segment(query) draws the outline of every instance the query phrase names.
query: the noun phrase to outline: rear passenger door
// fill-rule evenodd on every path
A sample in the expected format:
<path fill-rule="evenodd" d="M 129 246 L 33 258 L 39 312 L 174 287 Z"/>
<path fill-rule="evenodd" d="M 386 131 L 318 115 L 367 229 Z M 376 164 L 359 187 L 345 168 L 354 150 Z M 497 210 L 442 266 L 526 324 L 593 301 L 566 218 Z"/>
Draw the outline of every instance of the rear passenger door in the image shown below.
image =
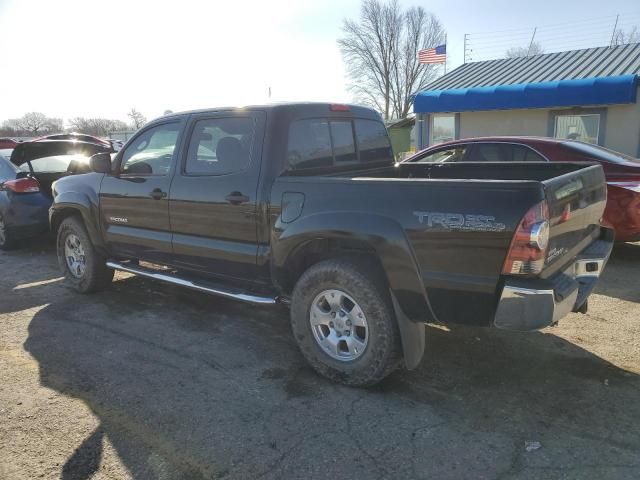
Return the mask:
<path fill-rule="evenodd" d="M 224 112 L 191 116 L 187 130 L 188 138 L 180 164 L 172 183 L 169 198 L 170 221 L 172 230 L 173 254 L 173 264 L 209 275 L 234 279 L 255 281 L 257 276 L 257 195 L 265 117 L 265 112 L 255 111 L 242 112 Z"/>

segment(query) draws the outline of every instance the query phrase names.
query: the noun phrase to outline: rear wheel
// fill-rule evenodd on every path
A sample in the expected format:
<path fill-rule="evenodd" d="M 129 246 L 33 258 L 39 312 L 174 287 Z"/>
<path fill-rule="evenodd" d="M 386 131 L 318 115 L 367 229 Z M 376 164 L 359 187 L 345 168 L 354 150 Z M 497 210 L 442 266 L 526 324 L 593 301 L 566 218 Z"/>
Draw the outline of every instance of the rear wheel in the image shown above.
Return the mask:
<path fill-rule="evenodd" d="M 0 213 L 0 249 L 4 250 L 8 250 L 12 248 L 15 244 L 13 240 L 2 215 Z"/>
<path fill-rule="evenodd" d="M 59 263 L 65 277 L 65 281 L 77 291 L 83 293 L 90 293 L 103 289 L 110 284 L 113 278 L 114 271 L 106 267 L 106 258 L 96 250 L 91 241 L 81 220 L 76 217 L 67 217 L 61 224 L 58 230 L 57 243 L 57 250 Z"/>
<path fill-rule="evenodd" d="M 401 353 L 399 333 L 388 291 L 383 280 L 378 272 L 362 264 L 346 260 L 336 259 L 321 262 L 313 266 L 302 275 L 293 292 L 291 307 L 291 320 L 294 336 L 304 356 L 314 369 L 329 379 L 352 386 L 367 386 L 377 383 L 399 366 L 401 361 Z"/>

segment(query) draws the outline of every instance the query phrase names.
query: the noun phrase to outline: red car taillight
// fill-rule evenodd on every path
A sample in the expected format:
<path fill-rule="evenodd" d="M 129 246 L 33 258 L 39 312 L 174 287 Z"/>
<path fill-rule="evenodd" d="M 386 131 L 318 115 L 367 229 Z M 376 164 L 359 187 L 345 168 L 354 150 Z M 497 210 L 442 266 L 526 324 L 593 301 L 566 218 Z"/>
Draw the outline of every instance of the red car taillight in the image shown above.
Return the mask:
<path fill-rule="evenodd" d="M 40 191 L 40 187 L 38 181 L 32 178 L 22 178 L 14 180 L 10 180 L 3 183 L 3 187 L 16 193 L 34 193 Z"/>
<path fill-rule="evenodd" d="M 509 275 L 524 275 L 539 274 L 544 266 L 549 239 L 549 212 L 547 202 L 543 201 L 531 208 L 525 215 L 519 224 L 513 236 L 509 251 L 503 266 L 502 273 Z"/>

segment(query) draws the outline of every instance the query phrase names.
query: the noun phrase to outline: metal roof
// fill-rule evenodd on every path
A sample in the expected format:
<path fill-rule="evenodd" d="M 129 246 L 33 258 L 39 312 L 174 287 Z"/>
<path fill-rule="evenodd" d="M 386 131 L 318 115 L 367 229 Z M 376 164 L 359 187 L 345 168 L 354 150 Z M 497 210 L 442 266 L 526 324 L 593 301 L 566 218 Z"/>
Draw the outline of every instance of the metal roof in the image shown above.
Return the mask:
<path fill-rule="evenodd" d="M 602 47 L 545 54 L 523 57 L 467 63 L 455 69 L 427 86 L 424 90 L 443 90 L 474 87 L 544 82 L 550 81 L 619 76 L 633 74 L 640 74 L 640 43 L 636 43 L 610 47 Z"/>

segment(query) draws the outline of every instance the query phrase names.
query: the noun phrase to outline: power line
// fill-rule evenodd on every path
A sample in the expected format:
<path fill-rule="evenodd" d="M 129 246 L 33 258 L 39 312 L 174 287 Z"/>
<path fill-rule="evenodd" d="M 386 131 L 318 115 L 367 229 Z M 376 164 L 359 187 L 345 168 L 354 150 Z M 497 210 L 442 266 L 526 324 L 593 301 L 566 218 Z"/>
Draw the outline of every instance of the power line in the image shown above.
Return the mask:
<path fill-rule="evenodd" d="M 615 31 L 624 30 L 624 24 L 630 28 L 640 23 L 640 12 L 636 11 L 603 17 L 572 20 L 563 23 L 549 24 L 528 28 L 505 29 L 500 31 L 480 32 L 465 35 L 464 61 L 478 61 L 490 58 L 495 59 L 504 58 L 506 50 L 513 47 L 517 47 L 530 50 L 534 43 L 541 46 L 547 51 L 555 52 L 578 49 L 592 48 L 598 46 L 613 46 Z"/>

